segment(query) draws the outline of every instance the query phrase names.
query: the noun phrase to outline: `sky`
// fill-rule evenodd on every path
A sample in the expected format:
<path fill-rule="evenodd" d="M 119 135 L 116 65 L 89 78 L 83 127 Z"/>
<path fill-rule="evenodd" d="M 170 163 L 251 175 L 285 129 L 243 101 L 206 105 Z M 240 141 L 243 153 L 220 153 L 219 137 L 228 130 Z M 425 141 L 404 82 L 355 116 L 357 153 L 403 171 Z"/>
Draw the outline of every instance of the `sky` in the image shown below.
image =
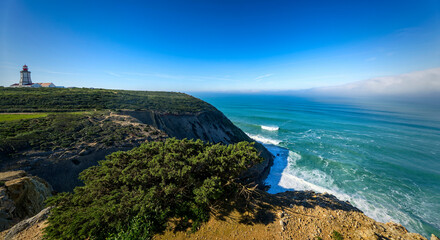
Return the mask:
<path fill-rule="evenodd" d="M 357 81 L 397 76 L 440 68 L 440 0 L 360 1 L 257 1 L 228 0 L 218 1 L 197 0 L 175 1 L 114 1 L 0 0 L 0 86 L 7 86 L 19 81 L 19 72 L 24 64 L 28 64 L 34 82 L 51 82 L 63 86 L 87 87 L 138 90 L 195 91 L 238 91 L 291 90 L 344 85 Z M 430 81 L 421 80 L 420 85 Z"/>

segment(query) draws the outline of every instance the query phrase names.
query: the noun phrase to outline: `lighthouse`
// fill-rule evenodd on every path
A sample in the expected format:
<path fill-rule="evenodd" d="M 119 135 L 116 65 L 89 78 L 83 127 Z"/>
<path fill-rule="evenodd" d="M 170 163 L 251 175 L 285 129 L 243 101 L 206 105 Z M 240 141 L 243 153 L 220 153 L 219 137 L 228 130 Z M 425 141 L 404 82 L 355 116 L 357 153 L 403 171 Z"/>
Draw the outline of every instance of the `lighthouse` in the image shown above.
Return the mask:
<path fill-rule="evenodd" d="M 31 77 L 31 73 L 29 70 L 27 65 L 26 66 L 25 64 L 20 72 L 20 79 L 19 83 L 12 84 L 10 87 L 30 87 L 34 88 L 45 87 L 58 87 L 54 85 L 56 84 L 50 83 L 32 83 Z"/>
<path fill-rule="evenodd" d="M 26 65 L 24 65 L 22 71 L 20 71 L 20 80 L 19 85 L 23 86 L 24 85 L 32 85 L 31 77 L 31 73 L 32 72 L 28 71 L 28 66 Z"/>

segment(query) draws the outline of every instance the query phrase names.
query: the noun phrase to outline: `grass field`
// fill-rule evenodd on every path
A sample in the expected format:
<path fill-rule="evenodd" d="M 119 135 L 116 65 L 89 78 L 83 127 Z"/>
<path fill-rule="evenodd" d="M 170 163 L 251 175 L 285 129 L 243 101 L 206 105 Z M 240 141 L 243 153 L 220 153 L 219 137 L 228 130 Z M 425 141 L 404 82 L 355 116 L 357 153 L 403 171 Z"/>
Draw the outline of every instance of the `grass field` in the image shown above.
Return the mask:
<path fill-rule="evenodd" d="M 19 120 L 24 119 L 30 119 L 44 117 L 48 116 L 50 114 L 62 114 L 60 113 L 0 113 L 0 122 L 11 121 Z M 90 114 L 93 112 L 89 111 L 84 111 L 82 112 L 67 112 L 67 114 L 79 115 Z"/>
<path fill-rule="evenodd" d="M 112 110 L 125 110 L 152 111 L 164 113 L 178 114 L 197 113 L 205 111 L 215 111 L 216 109 L 211 105 L 201 100 L 187 94 L 174 92 L 137 91 L 97 89 L 77 88 L 73 89 L 55 88 L 40 88 L 36 89 L 26 88 L 10 88 L 0 87 L 0 112 L 7 113 L 30 112 L 38 113 L 57 112 L 76 112 L 89 111 Z"/>
<path fill-rule="evenodd" d="M 0 122 L 11 121 L 25 119 L 29 119 L 36 118 L 45 117 L 49 114 L 47 113 L 17 113 L 13 114 L 0 114 Z"/>

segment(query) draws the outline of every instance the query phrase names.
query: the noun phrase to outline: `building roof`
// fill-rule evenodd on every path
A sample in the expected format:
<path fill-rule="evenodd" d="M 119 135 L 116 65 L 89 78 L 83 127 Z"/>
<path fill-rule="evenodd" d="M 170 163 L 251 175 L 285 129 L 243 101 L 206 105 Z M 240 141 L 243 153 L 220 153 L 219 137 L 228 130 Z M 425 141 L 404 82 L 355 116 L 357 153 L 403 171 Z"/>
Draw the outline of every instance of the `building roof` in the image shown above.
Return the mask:
<path fill-rule="evenodd" d="M 42 86 L 43 87 L 47 87 L 51 85 L 52 84 L 54 83 L 36 83 Z"/>

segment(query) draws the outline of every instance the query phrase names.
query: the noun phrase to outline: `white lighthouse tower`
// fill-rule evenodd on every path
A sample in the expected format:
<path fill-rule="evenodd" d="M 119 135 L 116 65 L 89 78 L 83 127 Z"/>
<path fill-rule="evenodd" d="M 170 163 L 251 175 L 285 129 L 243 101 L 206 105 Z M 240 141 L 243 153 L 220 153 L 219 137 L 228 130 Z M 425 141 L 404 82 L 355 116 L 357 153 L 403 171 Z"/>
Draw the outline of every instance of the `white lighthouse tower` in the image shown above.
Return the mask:
<path fill-rule="evenodd" d="M 32 85 L 31 77 L 31 73 L 32 72 L 28 71 L 28 66 L 24 64 L 22 72 L 21 70 L 20 73 L 20 80 L 19 84 L 20 86 L 27 85 Z"/>

